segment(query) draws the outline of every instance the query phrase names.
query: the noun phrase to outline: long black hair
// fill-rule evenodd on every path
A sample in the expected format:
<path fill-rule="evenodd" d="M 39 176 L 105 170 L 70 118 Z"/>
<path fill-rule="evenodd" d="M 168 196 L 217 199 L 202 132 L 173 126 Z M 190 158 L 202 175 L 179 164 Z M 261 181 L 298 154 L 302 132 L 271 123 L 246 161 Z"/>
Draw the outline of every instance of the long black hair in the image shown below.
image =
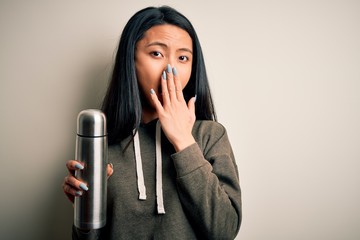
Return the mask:
<path fill-rule="evenodd" d="M 121 36 L 117 52 L 113 71 L 110 83 L 105 97 L 103 102 L 102 109 L 107 118 L 108 124 L 109 144 L 117 143 L 132 134 L 133 130 L 138 128 L 141 122 L 142 112 L 141 98 L 137 80 L 135 65 L 135 55 L 136 43 L 143 38 L 146 31 L 152 27 L 158 25 L 169 24 L 177 26 L 184 30 L 190 35 L 193 45 L 193 56 L 192 71 L 189 82 L 183 91 L 186 102 L 192 97 L 196 95 L 196 118 L 199 120 L 212 120 L 216 121 L 216 116 L 210 90 L 203 56 L 200 44 L 195 30 L 189 20 L 183 15 L 171 7 L 164 6 L 162 7 L 149 7 L 141 10 L 131 17 L 124 29 Z"/>

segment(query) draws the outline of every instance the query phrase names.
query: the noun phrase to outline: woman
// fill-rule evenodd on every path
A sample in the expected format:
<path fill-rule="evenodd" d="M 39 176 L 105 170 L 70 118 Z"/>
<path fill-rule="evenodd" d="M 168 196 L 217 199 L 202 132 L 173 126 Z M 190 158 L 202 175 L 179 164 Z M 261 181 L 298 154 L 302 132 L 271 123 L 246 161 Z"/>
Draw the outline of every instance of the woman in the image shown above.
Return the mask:
<path fill-rule="evenodd" d="M 241 219 L 241 196 L 237 168 L 225 128 L 217 122 L 208 83 L 201 47 L 195 31 L 188 19 L 170 7 L 150 7 L 137 12 L 129 21 L 122 32 L 111 81 L 103 105 L 103 110 L 107 117 L 109 137 L 109 160 L 112 164 L 108 168 L 108 205 L 107 224 L 103 229 L 85 232 L 73 227 L 73 238 L 108 239 L 234 239 L 240 227 Z M 63 190 L 72 202 L 75 197 L 80 197 L 88 187 L 74 177 L 73 172 L 84 167 L 78 161 L 71 160 L 66 163 L 70 173 L 64 180 Z"/>

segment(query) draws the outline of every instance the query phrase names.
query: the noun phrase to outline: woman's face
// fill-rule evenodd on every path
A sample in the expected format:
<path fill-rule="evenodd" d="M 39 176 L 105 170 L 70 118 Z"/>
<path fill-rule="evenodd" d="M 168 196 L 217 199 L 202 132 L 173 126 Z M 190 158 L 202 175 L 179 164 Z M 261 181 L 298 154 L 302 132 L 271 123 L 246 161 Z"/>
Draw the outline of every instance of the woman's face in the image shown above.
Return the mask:
<path fill-rule="evenodd" d="M 145 106 L 154 110 L 151 99 L 150 90 L 154 89 L 160 101 L 162 102 L 161 77 L 168 64 L 170 64 L 172 68 L 176 67 L 178 79 L 181 81 L 183 89 L 189 81 L 192 69 L 193 51 L 192 40 L 188 33 L 182 29 L 176 26 L 168 24 L 155 26 L 146 31 L 144 37 L 136 43 L 135 60 L 136 72 L 141 93 L 147 102 Z"/>

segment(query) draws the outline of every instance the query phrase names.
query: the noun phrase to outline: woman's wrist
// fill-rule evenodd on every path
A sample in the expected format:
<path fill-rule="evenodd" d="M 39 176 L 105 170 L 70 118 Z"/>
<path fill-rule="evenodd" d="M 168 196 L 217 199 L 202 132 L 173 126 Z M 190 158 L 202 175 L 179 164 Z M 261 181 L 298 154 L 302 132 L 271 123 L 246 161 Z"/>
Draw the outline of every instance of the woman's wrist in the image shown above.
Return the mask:
<path fill-rule="evenodd" d="M 176 152 L 179 152 L 191 145 L 195 143 L 196 142 L 194 138 L 193 137 L 192 135 L 191 137 L 190 137 L 186 139 L 173 144 L 174 147 Z"/>

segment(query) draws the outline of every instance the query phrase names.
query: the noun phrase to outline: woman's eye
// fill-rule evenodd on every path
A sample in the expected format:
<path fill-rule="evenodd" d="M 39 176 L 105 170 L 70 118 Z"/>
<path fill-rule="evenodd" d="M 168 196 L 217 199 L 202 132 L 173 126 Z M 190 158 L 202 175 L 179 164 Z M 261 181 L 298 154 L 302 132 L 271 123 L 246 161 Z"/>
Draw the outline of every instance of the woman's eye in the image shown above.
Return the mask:
<path fill-rule="evenodd" d="M 152 52 L 151 51 L 151 55 L 158 58 L 163 56 L 162 55 L 160 52 L 156 51 Z"/>
<path fill-rule="evenodd" d="M 185 62 L 189 60 L 190 59 L 186 56 L 180 56 L 179 59 L 181 62 Z"/>

